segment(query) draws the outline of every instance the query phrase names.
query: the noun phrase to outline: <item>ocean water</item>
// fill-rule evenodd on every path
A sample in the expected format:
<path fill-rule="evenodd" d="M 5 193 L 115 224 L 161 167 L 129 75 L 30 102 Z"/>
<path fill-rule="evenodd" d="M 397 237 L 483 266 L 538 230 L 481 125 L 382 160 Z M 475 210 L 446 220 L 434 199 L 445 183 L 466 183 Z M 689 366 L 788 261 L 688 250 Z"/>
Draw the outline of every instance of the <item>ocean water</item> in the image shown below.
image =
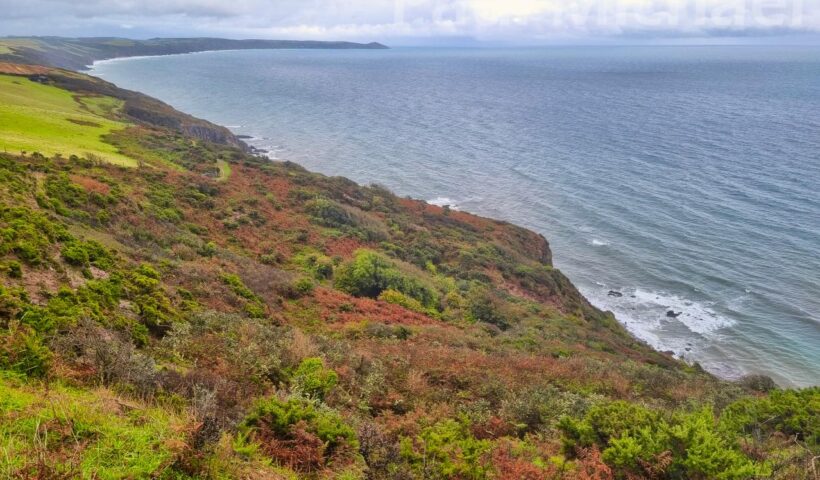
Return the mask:
<path fill-rule="evenodd" d="M 381 51 L 312 51 L 290 50 L 218 52 L 98 62 L 92 73 L 119 85 L 151 94 L 182 110 L 229 127 L 236 133 L 254 137 L 249 143 L 269 151 L 273 158 L 292 160 L 316 171 L 385 186 L 399 193 L 514 222 L 544 234 L 551 242 L 556 263 L 595 305 L 613 311 L 631 332 L 661 350 L 669 350 L 726 378 L 761 372 L 788 386 L 820 385 L 820 49 L 805 47 L 588 47 L 527 49 L 397 49 Z M 676 319 L 665 316 L 668 309 L 682 313 Z"/>

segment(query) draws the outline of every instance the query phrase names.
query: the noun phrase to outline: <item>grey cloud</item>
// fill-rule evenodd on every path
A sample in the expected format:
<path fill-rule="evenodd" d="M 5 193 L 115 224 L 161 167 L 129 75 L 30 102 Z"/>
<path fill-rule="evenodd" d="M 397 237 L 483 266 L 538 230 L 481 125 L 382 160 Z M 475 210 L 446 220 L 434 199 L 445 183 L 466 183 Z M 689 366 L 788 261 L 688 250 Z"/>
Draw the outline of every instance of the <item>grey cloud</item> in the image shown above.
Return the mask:
<path fill-rule="evenodd" d="M 238 37 L 379 40 L 448 37 L 456 38 L 471 37 L 479 40 L 533 42 L 565 38 L 600 37 L 662 37 L 781 35 L 820 31 L 820 0 L 595 0 L 387 0 L 90 0 L 0 0 L 0 34 L 127 35 L 217 35 Z"/>

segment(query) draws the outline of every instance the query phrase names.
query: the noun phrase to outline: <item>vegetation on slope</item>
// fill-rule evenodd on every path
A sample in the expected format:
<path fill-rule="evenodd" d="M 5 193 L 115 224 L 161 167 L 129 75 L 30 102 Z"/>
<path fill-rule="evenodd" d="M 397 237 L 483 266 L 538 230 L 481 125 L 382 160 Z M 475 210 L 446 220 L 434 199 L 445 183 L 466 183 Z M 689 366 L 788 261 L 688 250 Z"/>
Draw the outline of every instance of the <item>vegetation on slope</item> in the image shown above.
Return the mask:
<path fill-rule="evenodd" d="M 9 477 L 162 478 L 248 478 L 673 479 L 816 478 L 820 408 L 820 388 L 782 392 L 761 378 L 731 385 L 653 350 L 628 335 L 611 315 L 594 309 L 552 264 L 549 246 L 541 236 L 515 226 L 394 196 L 381 188 L 313 174 L 291 163 L 270 162 L 250 155 L 229 138 L 203 136 L 184 115 L 101 81 L 53 70 L 46 82 L 96 100 L 82 112 L 125 125 L 102 139 L 139 166 L 127 168 L 67 149 L 60 155 L 0 153 L 0 371 L 0 465 Z"/>

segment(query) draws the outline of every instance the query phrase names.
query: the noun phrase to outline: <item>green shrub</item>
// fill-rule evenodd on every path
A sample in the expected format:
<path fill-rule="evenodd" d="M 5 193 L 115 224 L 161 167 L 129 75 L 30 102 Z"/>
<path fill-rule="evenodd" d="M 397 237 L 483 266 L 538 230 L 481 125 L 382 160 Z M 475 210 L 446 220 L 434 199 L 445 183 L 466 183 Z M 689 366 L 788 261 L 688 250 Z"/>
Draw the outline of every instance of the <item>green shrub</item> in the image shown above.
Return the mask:
<path fill-rule="evenodd" d="M 592 407 L 582 420 L 575 420 L 565 417 L 559 422 L 559 428 L 563 431 L 565 446 L 571 454 L 578 447 L 597 446 L 602 452 L 602 458 L 620 476 L 638 475 L 674 479 L 681 478 L 704 479 L 745 479 L 768 474 L 768 467 L 764 464 L 757 463 L 741 452 L 736 436 L 720 429 L 711 409 L 707 407 L 691 412 L 683 412 L 668 416 L 635 404 L 620 401 Z"/>
<path fill-rule="evenodd" d="M 402 439 L 401 448 L 402 455 L 418 473 L 426 478 L 459 478 L 477 480 L 488 478 L 492 468 L 484 458 L 490 451 L 492 444 L 489 440 L 479 440 L 474 437 L 467 423 L 448 419 L 426 428 L 414 439 L 406 437 Z"/>
<path fill-rule="evenodd" d="M 384 291 L 390 289 L 395 290 L 416 300 L 426 307 L 433 307 L 436 303 L 437 297 L 434 291 L 421 283 L 420 281 L 405 274 L 394 263 L 375 251 L 362 249 L 356 252 L 353 260 L 341 266 L 336 273 L 335 282 L 337 288 L 353 295 L 373 298 L 377 298 Z"/>
<path fill-rule="evenodd" d="M 235 294 L 245 300 L 245 304 L 243 305 L 243 309 L 251 318 L 263 318 L 267 315 L 265 305 L 259 297 L 244 284 L 238 275 L 223 273 L 221 276 L 222 280 L 228 285 Z"/>
<path fill-rule="evenodd" d="M 317 279 L 326 279 L 331 277 L 333 273 L 333 260 L 330 258 L 320 253 L 312 251 L 308 249 L 308 250 L 300 253 L 294 256 L 293 261 L 303 268 L 302 269 Z"/>
<path fill-rule="evenodd" d="M 314 221 L 320 225 L 332 228 L 339 228 L 347 226 L 356 226 L 355 218 L 339 204 L 325 198 L 315 198 L 306 202 L 305 208 Z"/>
<path fill-rule="evenodd" d="M 60 288 L 57 294 L 50 298 L 44 307 L 36 306 L 28 306 L 21 320 L 32 327 L 38 332 L 46 334 L 75 325 L 78 320 L 85 318 L 94 320 L 98 322 L 112 324 L 116 323 L 117 315 L 113 313 L 118 305 L 120 299 L 125 295 L 122 277 L 113 274 L 110 279 L 100 280 L 91 280 L 74 291 L 66 287 Z"/>
<path fill-rule="evenodd" d="M 74 208 L 85 206 L 88 202 L 88 195 L 83 187 L 73 183 L 65 173 L 55 175 L 48 175 L 45 181 L 45 190 L 48 197 L 58 201 L 63 205 Z"/>
<path fill-rule="evenodd" d="M 308 295 L 312 292 L 315 287 L 314 281 L 306 277 L 302 277 L 297 280 L 294 284 L 294 288 L 298 295 L 303 296 Z"/>
<path fill-rule="evenodd" d="M 431 316 L 435 318 L 440 318 L 440 313 L 434 309 L 428 308 L 421 304 L 421 302 L 402 293 L 396 290 L 390 289 L 382 291 L 378 298 L 380 300 L 389 303 L 401 306 L 409 310 Z"/>
<path fill-rule="evenodd" d="M 178 199 L 175 192 L 171 186 L 163 184 L 159 181 L 151 184 L 147 197 L 149 201 L 147 208 L 148 212 L 158 220 L 174 223 L 178 223 L 182 221 L 184 217 L 182 211 L 177 208 L 176 204 Z"/>
<path fill-rule="evenodd" d="M 67 263 L 77 266 L 89 266 L 90 260 L 87 250 L 78 242 L 71 242 L 62 247 L 61 254 L 62 256 Z"/>
<path fill-rule="evenodd" d="M 294 371 L 292 377 L 292 383 L 297 390 L 310 398 L 323 399 L 335 386 L 338 381 L 338 376 L 335 371 L 326 367 L 322 359 L 317 357 L 305 358 Z"/>
<path fill-rule="evenodd" d="M 510 327 L 510 323 L 501 310 L 501 303 L 494 293 L 487 287 L 476 283 L 470 289 L 467 296 L 467 318 L 472 321 L 492 324 L 504 330 Z"/>
<path fill-rule="evenodd" d="M 161 287 L 160 274 L 155 268 L 147 264 L 143 264 L 123 277 L 126 297 L 133 302 L 141 319 L 145 325 L 156 333 L 162 333 L 168 329 L 174 321 L 179 320 L 179 314 L 174 307 L 169 297 Z"/>
<path fill-rule="evenodd" d="M 223 273 L 221 276 L 222 280 L 227 284 L 236 295 L 248 300 L 258 300 L 258 297 L 244 284 L 239 276 L 235 274 L 231 274 Z"/>
<path fill-rule="evenodd" d="M 207 257 L 211 257 L 215 255 L 217 251 L 217 247 L 215 243 L 210 241 L 201 246 L 198 252 L 201 256 Z"/>
<path fill-rule="evenodd" d="M 21 260 L 30 265 L 37 265 L 46 261 L 49 256 L 49 249 L 52 244 L 59 241 L 67 241 L 73 239 L 63 225 L 52 221 L 42 214 L 23 207 L 10 207 L 0 206 L 0 255 L 14 253 Z"/>
<path fill-rule="evenodd" d="M 769 436 L 779 432 L 806 444 L 811 448 L 820 447 L 820 386 L 801 390 L 772 390 L 767 397 L 743 399 L 731 404 L 720 415 L 720 427 L 724 431 L 757 438 Z"/>
<path fill-rule="evenodd" d="M 259 402 L 250 412 L 239 426 L 240 434 L 249 441 L 261 444 L 264 450 L 275 457 L 286 458 L 297 466 L 320 467 L 336 454 L 349 453 L 358 450 L 358 442 L 354 431 L 337 412 L 328 407 L 304 398 L 292 398 L 285 400 L 273 398 Z M 313 452 L 288 451 L 287 445 L 292 444 L 294 449 L 298 449 L 300 441 L 306 443 L 308 447 L 313 446 L 310 441 L 305 442 L 305 434 L 317 438 L 321 444 L 318 449 L 312 448 Z M 307 458 L 294 459 L 294 455 L 301 455 Z"/>

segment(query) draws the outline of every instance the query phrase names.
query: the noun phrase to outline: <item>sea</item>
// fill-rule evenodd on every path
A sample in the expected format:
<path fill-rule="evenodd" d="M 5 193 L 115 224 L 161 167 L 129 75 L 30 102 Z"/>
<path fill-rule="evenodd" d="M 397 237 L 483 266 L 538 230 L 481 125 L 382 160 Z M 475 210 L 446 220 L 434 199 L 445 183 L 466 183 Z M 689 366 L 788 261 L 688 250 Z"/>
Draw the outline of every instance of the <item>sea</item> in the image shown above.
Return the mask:
<path fill-rule="evenodd" d="M 638 338 L 730 380 L 750 374 L 767 374 L 782 386 L 820 385 L 820 47 L 713 46 L 609 47 L 520 48 L 396 48 L 388 50 L 252 50 L 110 60 L 94 63 L 91 73 L 120 86 L 152 95 L 187 113 L 224 125 L 275 160 L 290 160 L 318 172 L 387 187 L 398 194 L 516 223 L 543 234 L 551 242 L 556 266 L 566 273 L 592 303 L 613 313 Z"/>

